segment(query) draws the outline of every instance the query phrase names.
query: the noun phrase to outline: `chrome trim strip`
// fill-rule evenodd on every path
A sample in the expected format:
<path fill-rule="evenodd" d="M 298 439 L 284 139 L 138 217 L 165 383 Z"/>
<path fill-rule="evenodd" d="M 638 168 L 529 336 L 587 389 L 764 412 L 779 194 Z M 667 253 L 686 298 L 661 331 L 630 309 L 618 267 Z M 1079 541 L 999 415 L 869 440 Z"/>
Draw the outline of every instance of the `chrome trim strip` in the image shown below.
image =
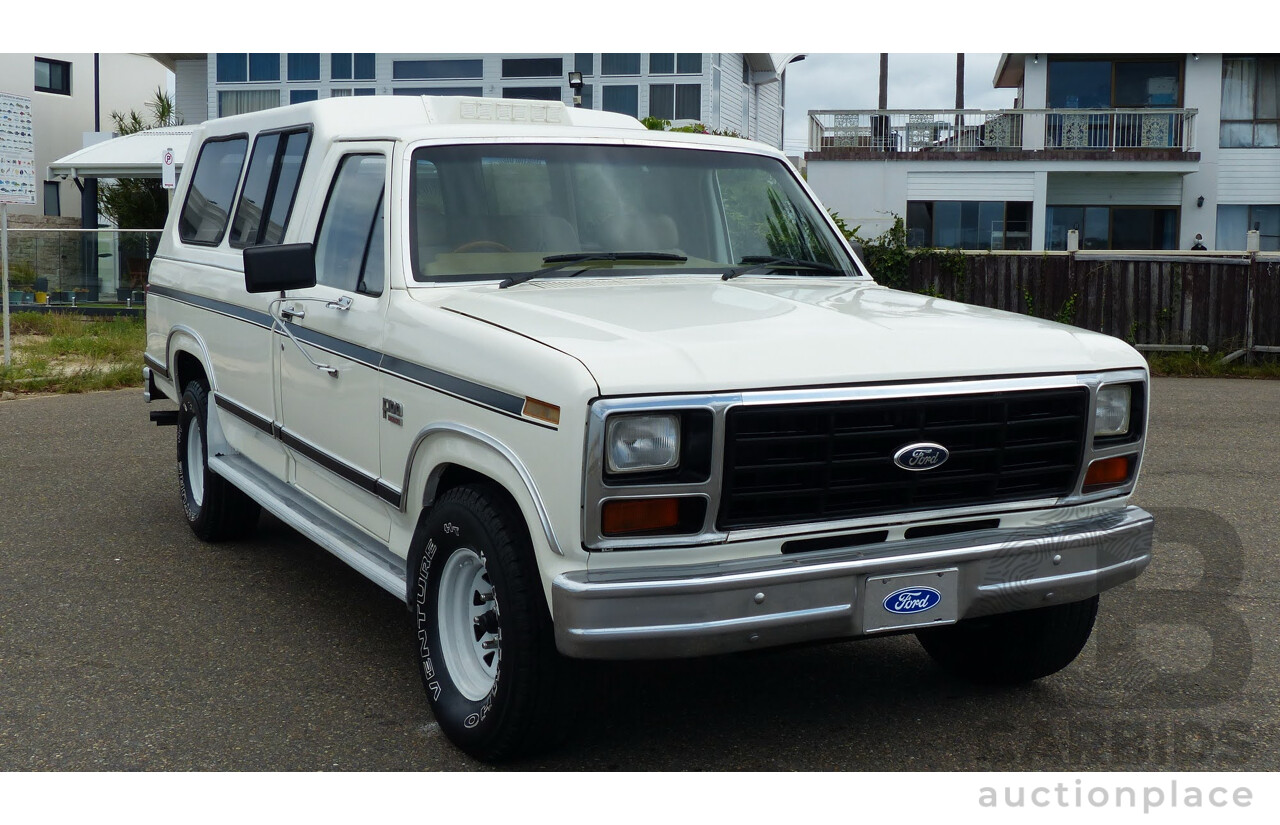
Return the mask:
<path fill-rule="evenodd" d="M 445 432 L 465 437 L 478 442 L 496 451 L 507 461 L 520 477 L 535 506 L 544 534 L 550 547 L 557 555 L 564 556 L 563 546 L 556 536 L 554 528 L 540 492 L 531 473 L 515 452 L 489 435 L 465 425 L 449 422 L 437 422 L 423 428 L 416 436 L 407 457 L 402 490 L 409 489 L 410 477 L 418 450 L 427 438 L 434 434 Z M 406 496 L 401 492 L 401 510 L 407 506 Z"/>

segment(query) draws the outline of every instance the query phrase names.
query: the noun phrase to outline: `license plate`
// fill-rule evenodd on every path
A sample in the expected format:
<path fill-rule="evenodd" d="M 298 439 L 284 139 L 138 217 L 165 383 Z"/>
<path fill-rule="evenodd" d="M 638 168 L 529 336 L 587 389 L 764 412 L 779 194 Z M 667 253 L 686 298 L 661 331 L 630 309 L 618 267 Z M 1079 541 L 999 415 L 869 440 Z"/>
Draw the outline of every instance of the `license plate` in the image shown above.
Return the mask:
<path fill-rule="evenodd" d="M 863 606 L 864 632 L 870 632 L 942 625 L 956 623 L 958 616 L 958 568 L 903 574 L 870 576 L 865 580 Z"/>

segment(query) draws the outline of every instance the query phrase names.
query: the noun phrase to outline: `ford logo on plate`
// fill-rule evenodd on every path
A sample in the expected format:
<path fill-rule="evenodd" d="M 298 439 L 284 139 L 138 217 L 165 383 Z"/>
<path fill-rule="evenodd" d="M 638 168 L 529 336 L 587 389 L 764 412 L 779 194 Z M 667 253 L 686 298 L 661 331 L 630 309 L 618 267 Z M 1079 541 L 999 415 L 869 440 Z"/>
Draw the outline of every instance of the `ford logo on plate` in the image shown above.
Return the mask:
<path fill-rule="evenodd" d="M 914 587 L 897 590 L 884 598 L 883 605 L 886 611 L 898 614 L 911 614 L 924 612 L 938 605 L 941 600 L 941 592 L 929 587 Z"/>
<path fill-rule="evenodd" d="M 935 443 L 918 443 L 905 446 L 898 450 L 894 456 L 894 463 L 902 469 L 912 471 L 923 471 L 933 469 L 945 463 L 949 457 L 949 451 L 944 447 Z"/>

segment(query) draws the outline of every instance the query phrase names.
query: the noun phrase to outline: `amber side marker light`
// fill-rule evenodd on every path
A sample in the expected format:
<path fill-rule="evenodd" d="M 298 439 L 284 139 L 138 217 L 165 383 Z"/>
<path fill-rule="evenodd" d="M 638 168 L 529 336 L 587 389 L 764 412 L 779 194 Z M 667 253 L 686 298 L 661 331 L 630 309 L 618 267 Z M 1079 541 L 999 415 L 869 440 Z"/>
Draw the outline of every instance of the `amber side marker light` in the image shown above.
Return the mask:
<path fill-rule="evenodd" d="M 1094 461 L 1090 466 L 1087 472 L 1082 491 L 1086 493 L 1124 484 L 1129 480 L 1133 461 L 1133 456 L 1121 456 Z"/>
<path fill-rule="evenodd" d="M 614 535 L 643 532 L 655 532 L 673 528 L 679 525 L 679 499 L 668 498 L 666 499 L 645 499 L 613 500 L 605 503 L 602 510 L 602 532 L 606 535 Z"/>

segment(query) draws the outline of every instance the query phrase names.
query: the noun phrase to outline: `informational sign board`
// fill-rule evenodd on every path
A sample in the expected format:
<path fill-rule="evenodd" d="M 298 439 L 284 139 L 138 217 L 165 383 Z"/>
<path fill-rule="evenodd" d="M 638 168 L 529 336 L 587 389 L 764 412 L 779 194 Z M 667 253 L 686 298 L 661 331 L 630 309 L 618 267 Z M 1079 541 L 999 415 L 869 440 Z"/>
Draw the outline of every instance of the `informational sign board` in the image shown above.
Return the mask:
<path fill-rule="evenodd" d="M 6 93 L 0 93 L 0 203 L 36 205 L 37 188 L 31 99 Z"/>

